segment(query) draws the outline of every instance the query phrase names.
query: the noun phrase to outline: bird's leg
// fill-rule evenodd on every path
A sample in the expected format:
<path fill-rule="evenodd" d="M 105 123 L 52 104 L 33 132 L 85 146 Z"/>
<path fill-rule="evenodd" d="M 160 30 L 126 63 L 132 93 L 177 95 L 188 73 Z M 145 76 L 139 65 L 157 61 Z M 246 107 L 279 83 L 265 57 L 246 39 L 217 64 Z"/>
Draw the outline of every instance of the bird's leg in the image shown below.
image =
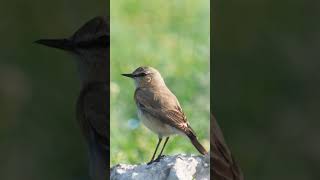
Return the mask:
<path fill-rule="evenodd" d="M 160 152 L 160 153 L 155 161 L 159 161 L 162 157 L 164 157 L 164 155 L 162 155 L 162 153 L 169 139 L 169 137 L 167 137 L 165 141 L 161 151 Z"/>
<path fill-rule="evenodd" d="M 158 148 L 162 140 L 162 138 L 159 138 L 158 141 L 156 148 L 151 159 L 147 164 L 148 165 L 152 163 L 153 161 Z"/>

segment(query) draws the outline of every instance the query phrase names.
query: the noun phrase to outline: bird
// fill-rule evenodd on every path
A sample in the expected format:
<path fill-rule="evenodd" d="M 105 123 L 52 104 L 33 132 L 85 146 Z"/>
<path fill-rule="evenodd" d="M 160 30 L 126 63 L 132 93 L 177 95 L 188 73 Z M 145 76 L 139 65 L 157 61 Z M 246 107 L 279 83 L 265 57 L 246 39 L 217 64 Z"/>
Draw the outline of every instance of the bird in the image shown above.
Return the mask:
<path fill-rule="evenodd" d="M 109 154 L 110 150 L 109 141 L 109 86 L 109 60 L 110 38 L 109 20 L 107 17 L 99 16 L 88 21 L 82 26 L 69 38 L 53 39 L 42 39 L 35 41 L 36 43 L 50 47 L 63 50 L 73 55 L 78 69 L 81 88 L 77 101 L 76 110 L 76 117 L 88 146 L 90 176 L 92 180 L 105 180 L 109 175 Z"/>
<path fill-rule="evenodd" d="M 158 142 L 155 150 L 150 161 L 147 163 L 148 165 L 154 162 L 158 162 L 163 156 L 162 155 L 164 149 L 168 141 L 170 136 L 176 134 L 180 135 L 187 136 L 196 149 L 203 155 L 208 154 L 204 147 L 200 144 L 194 131 L 191 127 L 176 97 L 169 89 L 166 85 L 159 71 L 152 67 L 144 66 L 139 67 L 131 73 L 121 75 L 134 79 L 135 85 L 136 86 L 134 95 L 134 99 L 137 107 L 138 113 L 138 117 L 147 128 L 158 135 Z M 161 150 L 157 158 L 154 159 L 160 144 L 163 138 L 165 138 L 165 141 Z"/>
<path fill-rule="evenodd" d="M 211 120 L 210 127 L 211 131 L 210 132 L 210 145 L 211 149 L 210 154 L 210 160 L 212 165 L 210 166 L 211 176 L 212 176 L 214 180 L 242 180 L 244 179 L 243 174 L 239 166 L 235 160 L 229 148 L 226 143 L 221 130 L 213 114 L 211 112 L 210 122 Z"/>

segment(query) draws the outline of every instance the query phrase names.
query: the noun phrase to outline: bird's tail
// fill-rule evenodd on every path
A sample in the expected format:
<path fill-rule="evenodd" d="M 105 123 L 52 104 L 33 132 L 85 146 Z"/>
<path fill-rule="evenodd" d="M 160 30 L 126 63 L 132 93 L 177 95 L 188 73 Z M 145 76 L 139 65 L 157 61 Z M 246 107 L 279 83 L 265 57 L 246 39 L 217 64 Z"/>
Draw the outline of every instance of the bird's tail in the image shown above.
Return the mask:
<path fill-rule="evenodd" d="M 191 133 L 187 134 L 188 137 L 196 149 L 203 155 L 207 154 L 207 151 L 205 149 L 200 143 L 197 138 L 194 134 L 195 133 Z"/>

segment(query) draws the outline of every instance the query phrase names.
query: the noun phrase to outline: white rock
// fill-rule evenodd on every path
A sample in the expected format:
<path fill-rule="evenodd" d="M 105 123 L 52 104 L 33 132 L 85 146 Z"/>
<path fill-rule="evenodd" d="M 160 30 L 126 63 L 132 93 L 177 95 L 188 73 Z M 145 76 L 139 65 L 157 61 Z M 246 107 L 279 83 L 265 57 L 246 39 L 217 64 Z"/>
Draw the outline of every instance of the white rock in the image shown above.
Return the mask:
<path fill-rule="evenodd" d="M 210 164 L 209 156 L 200 156 L 179 154 L 174 156 L 166 156 L 162 158 L 159 162 L 155 162 L 149 165 L 143 164 L 135 165 L 119 164 L 111 168 L 110 176 L 111 180 L 210 180 Z"/>

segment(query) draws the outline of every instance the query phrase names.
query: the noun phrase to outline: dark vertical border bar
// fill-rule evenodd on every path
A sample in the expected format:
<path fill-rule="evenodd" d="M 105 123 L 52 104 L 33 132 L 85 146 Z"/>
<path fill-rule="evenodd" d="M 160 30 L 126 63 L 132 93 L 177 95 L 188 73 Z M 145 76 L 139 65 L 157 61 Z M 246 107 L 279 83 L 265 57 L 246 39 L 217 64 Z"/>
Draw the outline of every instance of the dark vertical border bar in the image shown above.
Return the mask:
<path fill-rule="evenodd" d="M 235 160 L 224 138 L 223 134 L 219 125 L 214 115 L 215 110 L 214 97 L 218 96 L 214 94 L 215 88 L 214 88 L 217 72 L 216 74 L 217 67 L 214 66 L 214 62 L 219 61 L 219 59 L 215 59 L 214 52 L 216 46 L 215 42 L 215 37 L 218 37 L 217 33 L 219 30 L 219 20 L 220 20 L 218 16 L 221 9 L 217 9 L 219 1 L 211 1 L 210 4 L 210 63 L 210 87 L 211 91 L 210 96 L 210 109 L 211 113 L 210 120 L 210 175 L 212 179 L 217 180 L 243 180 L 244 178 L 241 169 L 238 164 Z"/>
<path fill-rule="evenodd" d="M 111 35 L 110 31 L 111 29 L 110 25 L 111 27 L 110 11 L 111 13 L 110 6 L 110 0 L 106 0 L 107 3 L 105 4 L 107 5 L 106 10 L 106 18 L 109 23 L 108 36 L 107 35 L 108 39 L 107 41 L 108 45 L 107 51 L 108 53 L 107 59 L 108 63 L 106 63 L 108 71 L 107 86 L 108 86 L 109 94 L 107 97 L 108 111 L 107 109 L 108 114 L 107 124 L 108 133 L 109 137 L 107 139 L 108 152 L 107 153 L 107 179 L 111 178 L 110 177 L 110 148 L 111 150 L 110 143 L 110 107 L 111 107 L 110 104 L 110 71 L 111 73 L 110 66 L 110 51 L 111 41 L 110 39 Z"/>
<path fill-rule="evenodd" d="M 319 119 L 320 85 L 320 63 L 319 58 L 320 36 L 319 9 L 320 1 L 279 1 L 275 0 L 265 1 L 254 1 L 250 0 L 238 1 L 232 1 L 214 0 L 212 11 L 212 47 L 213 53 L 212 83 L 211 106 L 222 129 L 229 146 L 239 163 L 246 179 L 257 179 L 261 180 L 278 179 L 320 179 L 320 174 L 318 169 L 320 160 L 319 151 L 320 123 Z M 229 151 L 219 143 L 219 138 L 214 134 L 220 131 L 212 127 L 211 139 L 212 167 L 217 173 L 212 176 L 214 180 L 227 179 L 218 177 L 228 172 L 229 168 L 220 167 L 219 163 L 230 165 Z"/>
<path fill-rule="evenodd" d="M 75 118 L 78 122 L 87 146 L 86 149 L 89 155 L 89 159 L 87 165 L 89 169 L 90 178 L 96 180 L 105 180 L 110 176 L 109 172 L 110 150 L 110 96 L 109 92 L 110 76 L 110 28 L 109 1 L 107 1 L 108 7 L 106 11 L 108 13 L 94 12 L 90 15 L 89 15 L 91 19 L 88 20 L 71 35 L 60 38 L 52 38 L 38 39 L 35 43 L 62 50 L 73 55 L 78 69 L 80 80 L 80 92 L 76 104 L 76 111 Z M 64 105 L 62 101 L 60 105 Z"/>

